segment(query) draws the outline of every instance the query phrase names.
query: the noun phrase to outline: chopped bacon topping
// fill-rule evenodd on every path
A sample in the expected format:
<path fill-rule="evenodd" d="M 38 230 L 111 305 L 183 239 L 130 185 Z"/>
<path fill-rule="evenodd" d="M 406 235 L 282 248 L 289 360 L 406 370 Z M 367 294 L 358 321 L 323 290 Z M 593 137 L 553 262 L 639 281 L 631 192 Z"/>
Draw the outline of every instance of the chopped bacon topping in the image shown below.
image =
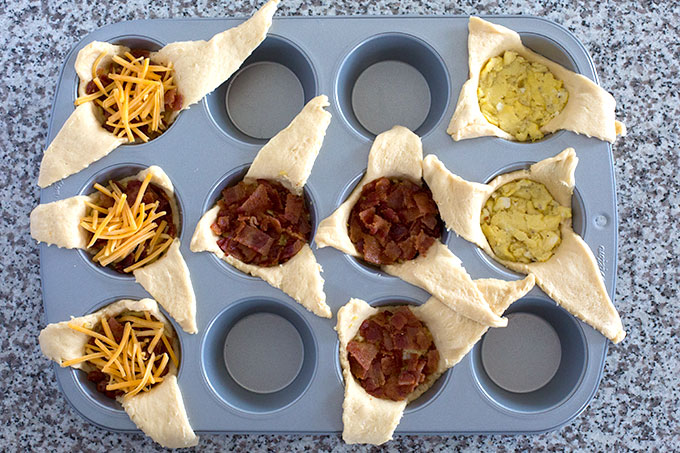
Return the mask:
<path fill-rule="evenodd" d="M 279 183 L 266 180 L 258 180 L 254 183 L 241 182 L 222 191 L 222 197 L 218 202 L 220 209 L 216 220 L 211 226 L 212 231 L 221 238 L 216 242 L 226 255 L 230 255 L 248 264 L 269 267 L 284 263 L 297 254 L 310 239 L 311 224 L 309 211 L 302 197 L 294 195 Z"/>
<path fill-rule="evenodd" d="M 398 401 L 404 399 L 437 370 L 439 363 L 439 355 L 429 330 L 413 313 L 407 306 L 384 310 L 363 321 L 356 336 L 347 345 L 348 358 L 352 375 L 368 393 L 376 397 Z"/>
<path fill-rule="evenodd" d="M 378 265 L 398 263 L 416 258 L 420 254 L 425 255 L 430 246 L 441 236 L 442 224 L 437 206 L 433 200 L 430 190 L 425 186 L 421 187 L 407 180 L 392 180 L 382 177 L 363 186 L 360 198 L 352 209 L 348 223 L 349 237 L 359 252 L 367 262 Z"/>

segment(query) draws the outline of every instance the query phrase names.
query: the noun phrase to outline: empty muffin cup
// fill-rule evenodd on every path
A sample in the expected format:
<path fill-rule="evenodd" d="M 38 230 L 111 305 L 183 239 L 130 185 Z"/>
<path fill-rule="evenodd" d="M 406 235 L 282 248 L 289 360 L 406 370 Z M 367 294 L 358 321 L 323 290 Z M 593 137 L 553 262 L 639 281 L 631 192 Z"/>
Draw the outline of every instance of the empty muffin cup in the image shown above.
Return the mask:
<path fill-rule="evenodd" d="M 250 144 L 263 144 L 287 126 L 290 122 L 302 109 L 307 102 L 317 95 L 317 80 L 315 71 L 309 59 L 300 47 L 285 38 L 270 34 L 242 65 L 241 69 L 214 91 L 206 96 L 205 101 L 209 116 L 217 128 L 233 139 Z"/>
<path fill-rule="evenodd" d="M 531 413 L 546 411 L 558 406 L 578 388 L 587 365 L 587 353 L 584 335 L 578 323 L 570 314 L 547 299 L 537 298 L 525 298 L 511 305 L 506 314 L 509 322 L 506 328 L 490 329 L 474 348 L 471 354 L 473 376 L 481 392 L 494 403 L 504 409 L 512 412 Z"/>
<path fill-rule="evenodd" d="M 426 135 L 440 122 L 446 110 L 450 96 L 449 77 L 443 61 L 431 46 L 419 38 L 401 33 L 386 33 L 369 38 L 358 45 L 343 59 L 336 80 L 336 98 L 341 115 L 354 131 L 371 140 L 377 135 L 397 125 L 407 127 L 420 136 Z"/>
<path fill-rule="evenodd" d="M 243 299 L 232 304 L 220 313 L 213 320 L 206 331 L 201 348 L 203 374 L 209 387 L 218 400 L 231 407 L 240 411 L 253 414 L 264 414 L 278 411 L 292 404 L 302 396 L 310 385 L 316 370 L 317 358 L 316 341 L 307 322 L 296 310 L 276 300 L 263 297 Z"/>

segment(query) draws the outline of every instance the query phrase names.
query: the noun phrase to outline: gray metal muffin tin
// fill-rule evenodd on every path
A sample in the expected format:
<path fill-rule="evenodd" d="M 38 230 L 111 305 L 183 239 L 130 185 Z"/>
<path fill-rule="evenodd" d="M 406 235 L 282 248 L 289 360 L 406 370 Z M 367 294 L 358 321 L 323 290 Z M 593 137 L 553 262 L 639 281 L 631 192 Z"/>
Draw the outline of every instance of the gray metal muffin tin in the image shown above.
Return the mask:
<path fill-rule="evenodd" d="M 422 136 L 424 154 L 435 153 L 450 170 L 469 180 L 482 182 L 574 147 L 579 158 L 573 204 L 575 230 L 582 235 L 597 257 L 609 294 L 614 295 L 616 263 L 617 219 L 611 147 L 607 143 L 562 131 L 535 143 L 514 143 L 491 137 L 454 142 L 445 132 L 462 85 L 467 78 L 467 17 L 381 17 L 295 18 L 276 17 L 267 38 L 232 79 L 180 116 L 164 135 L 146 144 L 123 146 L 85 170 L 41 191 L 42 204 L 91 191 L 92 182 L 135 173 L 141 166 L 160 165 L 173 181 L 182 215 L 181 250 L 189 267 L 198 303 L 198 335 L 186 335 L 175 323 L 183 352 L 178 379 L 191 423 L 197 432 L 287 433 L 326 433 L 342 431 L 343 384 L 337 355 L 338 341 L 334 328 L 336 311 L 353 296 L 378 306 L 397 302 L 424 303 L 428 293 L 367 266 L 331 248 L 314 251 L 324 270 L 325 290 L 335 318 L 320 319 L 261 280 L 240 273 L 208 253 L 191 253 L 188 243 L 200 216 L 214 203 L 225 184 L 238 180 L 267 138 L 287 124 L 305 102 L 319 94 L 329 95 L 333 119 L 305 191 L 315 226 L 341 204 L 363 173 L 374 133 L 400 122 Z M 457 365 L 442 376 L 431 390 L 408 406 L 395 433 L 540 432 L 555 429 L 580 414 L 596 392 L 609 342 L 595 330 L 575 319 L 536 288 L 507 310 L 522 319 L 522 328 L 493 332 L 494 341 L 481 342 Z M 118 299 L 148 296 L 134 280 L 94 267 L 85 253 L 42 245 L 40 251 L 46 322 L 57 322 L 88 313 Z M 73 66 L 78 51 L 93 39 L 153 48 L 172 41 L 202 39 L 241 23 L 243 19 L 128 21 L 99 29 L 86 36 L 67 57 L 58 82 L 48 137 L 48 144 L 73 110 L 77 81 Z M 596 81 L 597 77 L 590 56 L 577 39 L 565 29 L 542 18 L 502 16 L 488 19 L 520 32 L 528 47 Z M 58 383 L 71 405 L 90 422 L 115 431 L 132 431 L 136 428 L 118 404 L 95 393 L 81 372 L 55 366 Z M 519 276 L 493 262 L 476 247 L 451 233 L 443 238 L 474 278 L 515 279 Z M 528 349 L 520 330 L 546 347 Z M 229 374 L 224 357 L 233 357 Z M 277 345 L 270 353 L 262 344 Z"/>

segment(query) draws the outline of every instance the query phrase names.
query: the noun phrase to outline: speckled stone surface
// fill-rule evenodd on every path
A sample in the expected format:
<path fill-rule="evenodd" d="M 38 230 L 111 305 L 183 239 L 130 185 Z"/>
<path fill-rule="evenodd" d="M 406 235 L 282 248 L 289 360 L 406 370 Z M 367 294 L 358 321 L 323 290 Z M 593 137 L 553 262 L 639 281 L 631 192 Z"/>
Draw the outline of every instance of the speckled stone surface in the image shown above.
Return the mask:
<path fill-rule="evenodd" d="M 680 112 L 680 2 L 615 1 L 591 2 L 444 2 L 421 0 L 363 2 L 357 1 L 283 0 L 278 15 L 421 14 L 522 14 L 542 16 L 562 24 L 578 36 L 593 57 L 603 85 L 618 100 L 617 116 L 628 125 L 629 134 L 614 145 L 620 227 L 616 303 L 628 335 L 624 342 L 610 347 L 600 388 L 588 408 L 572 422 L 557 431 L 539 435 L 454 436 L 400 436 L 384 446 L 385 450 L 477 451 L 582 450 L 590 451 L 657 450 L 680 450 L 680 365 L 678 290 L 680 231 L 677 219 L 680 214 L 680 134 L 677 124 Z M 0 152 L 0 275 L 0 446 L 10 451 L 155 451 L 161 448 L 140 434 L 121 434 L 105 431 L 86 422 L 68 405 L 56 386 L 54 372 L 38 349 L 37 334 L 44 325 L 39 273 L 38 248 L 29 235 L 28 215 L 38 201 L 37 173 L 45 142 L 52 100 L 60 66 L 71 47 L 89 32 L 104 25 L 131 19 L 186 17 L 215 17 L 250 14 L 258 2 L 217 2 L 210 0 L 130 1 L 0 0 Z M 199 450 L 274 451 L 346 451 L 340 436 L 256 435 L 203 435 Z M 376 447 L 359 447 L 357 451 L 373 451 Z"/>

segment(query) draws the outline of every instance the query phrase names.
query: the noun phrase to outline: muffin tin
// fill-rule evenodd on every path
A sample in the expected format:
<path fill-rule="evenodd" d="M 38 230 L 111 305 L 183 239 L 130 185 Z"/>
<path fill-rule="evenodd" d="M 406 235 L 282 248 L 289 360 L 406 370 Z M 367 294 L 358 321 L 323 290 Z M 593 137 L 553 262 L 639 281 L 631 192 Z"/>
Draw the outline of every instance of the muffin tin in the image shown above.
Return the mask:
<path fill-rule="evenodd" d="M 258 279 L 243 274 L 208 253 L 191 253 L 188 245 L 197 222 L 227 184 L 237 182 L 266 140 L 290 121 L 302 105 L 318 94 L 329 95 L 333 119 L 305 191 L 315 226 L 345 199 L 364 171 L 374 134 L 399 123 L 410 127 L 422 137 L 424 154 L 435 153 L 450 170 L 469 180 L 482 182 L 574 147 L 579 158 L 573 207 L 575 227 L 595 253 L 610 296 L 615 294 L 617 219 L 611 145 L 561 130 L 535 143 L 515 143 L 492 137 L 455 142 L 444 132 L 454 110 L 460 88 L 467 77 L 467 17 L 383 17 L 275 18 L 268 37 L 230 80 L 181 115 L 165 134 L 147 144 L 124 145 L 85 170 L 41 191 L 42 204 L 91 191 L 92 182 L 136 173 L 142 166 L 161 165 L 174 184 L 181 213 L 181 251 L 189 267 L 197 298 L 199 334 L 187 335 L 173 322 L 181 344 L 182 357 L 178 377 L 189 419 L 197 432 L 286 433 L 325 433 L 341 431 L 343 390 L 334 320 L 317 318 L 281 292 Z M 598 388 L 608 344 L 602 335 L 575 319 L 536 288 L 510 307 L 508 332 L 493 331 L 424 395 L 408 407 L 396 433 L 541 432 L 559 427 L 581 413 Z M 86 254 L 44 245 L 39 248 L 46 322 L 55 322 L 89 313 L 115 300 L 148 296 L 131 277 L 121 276 L 93 265 Z M 77 80 L 73 65 L 78 51 L 93 39 L 153 49 L 171 41 L 201 39 L 240 23 L 243 19 L 137 20 L 104 27 L 86 36 L 68 55 L 58 82 L 48 137 L 49 144 L 74 108 Z M 419 304 L 428 300 L 428 293 L 332 249 L 313 250 L 324 270 L 325 288 L 333 314 L 353 296 L 378 306 L 397 302 Z M 541 18 L 502 16 L 488 19 L 518 31 L 529 48 L 597 82 L 592 60 L 579 41 L 564 28 Z M 75 410 L 92 423 L 118 432 L 137 429 L 117 403 L 98 394 L 79 371 L 55 366 L 58 383 Z M 474 278 L 514 279 L 519 276 L 494 262 L 476 247 L 451 233 L 443 238 Z M 513 323 L 535 341 L 547 343 L 533 352 L 519 348 L 525 340 Z M 508 344 L 516 344 L 514 359 L 508 361 Z M 521 374 L 536 366 L 531 380 Z M 536 360 L 543 354 L 554 360 Z"/>

